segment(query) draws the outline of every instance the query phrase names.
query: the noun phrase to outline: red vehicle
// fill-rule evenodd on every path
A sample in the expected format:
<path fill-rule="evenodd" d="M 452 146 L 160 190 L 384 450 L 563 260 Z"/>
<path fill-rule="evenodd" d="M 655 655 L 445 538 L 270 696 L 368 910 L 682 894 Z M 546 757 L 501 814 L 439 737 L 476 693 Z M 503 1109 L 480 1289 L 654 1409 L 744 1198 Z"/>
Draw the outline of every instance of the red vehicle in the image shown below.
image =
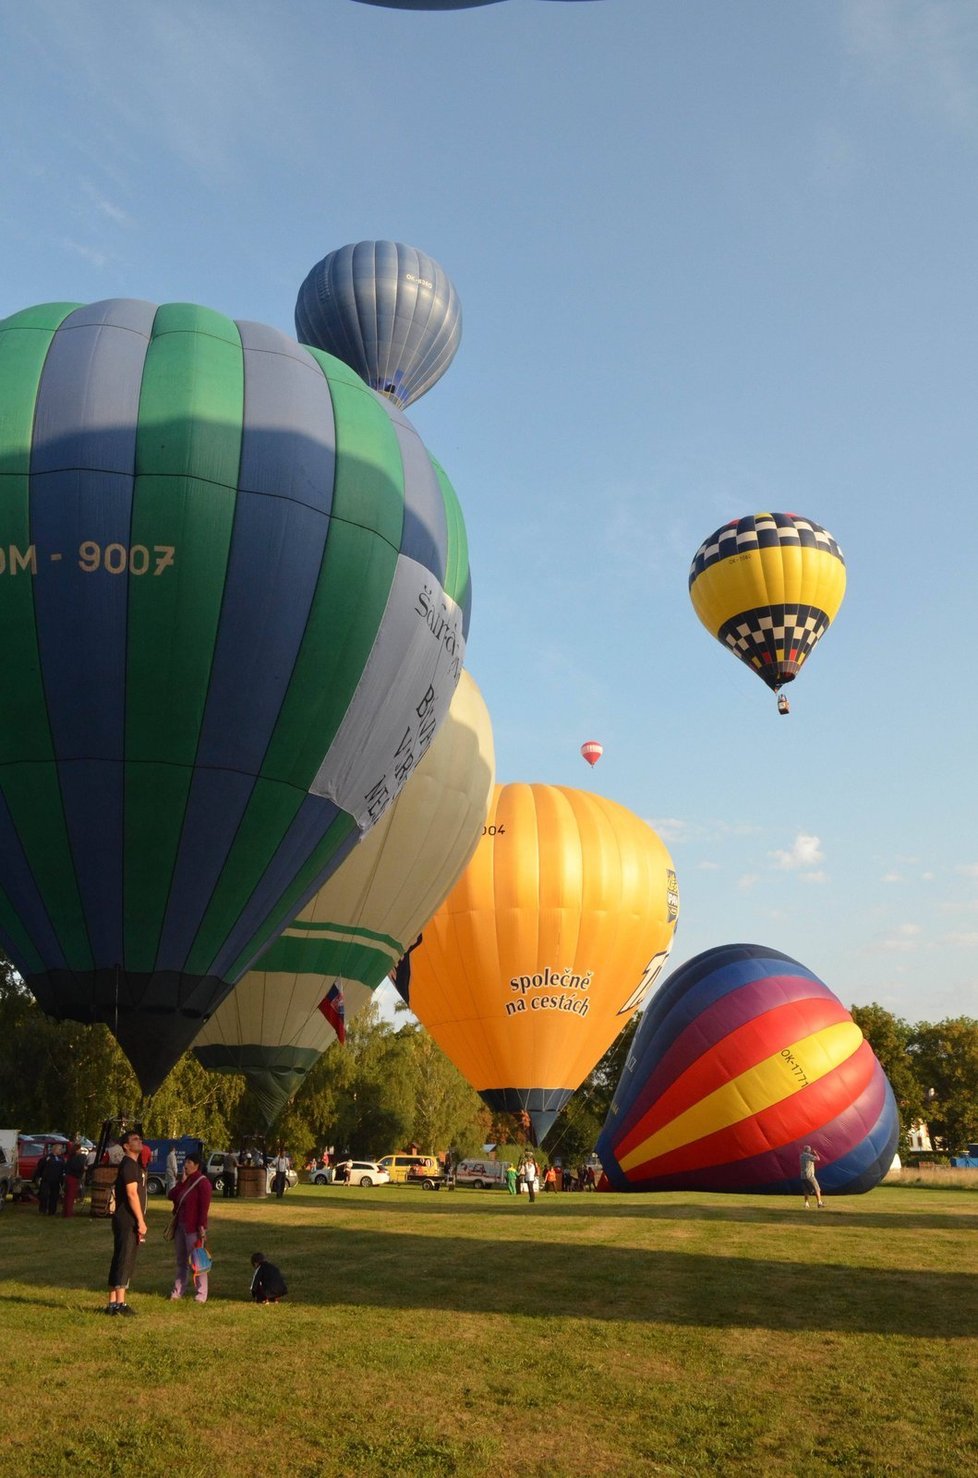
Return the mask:
<path fill-rule="evenodd" d="M 67 1148 L 70 1142 L 65 1136 L 58 1134 L 49 1134 L 31 1135 L 23 1134 L 18 1137 L 18 1161 L 19 1177 L 22 1182 L 32 1182 L 38 1165 L 50 1145 L 59 1144 L 64 1152 Z"/>

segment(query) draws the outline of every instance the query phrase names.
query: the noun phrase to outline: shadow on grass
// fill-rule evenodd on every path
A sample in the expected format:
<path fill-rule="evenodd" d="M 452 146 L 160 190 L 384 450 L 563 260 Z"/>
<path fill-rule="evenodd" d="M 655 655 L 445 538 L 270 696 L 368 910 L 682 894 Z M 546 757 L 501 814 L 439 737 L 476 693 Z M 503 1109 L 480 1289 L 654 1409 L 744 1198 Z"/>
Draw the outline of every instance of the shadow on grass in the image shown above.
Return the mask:
<path fill-rule="evenodd" d="M 399 1227 L 382 1229 L 368 1215 L 358 1225 L 305 1225 L 268 1215 L 265 1207 L 261 1217 L 224 1225 L 212 1286 L 215 1305 L 245 1302 L 248 1280 L 247 1254 L 255 1244 L 267 1247 L 290 1283 L 289 1316 L 317 1310 L 379 1310 L 418 1314 L 437 1320 L 448 1313 L 635 1322 L 709 1329 L 756 1328 L 784 1332 L 842 1332 L 943 1339 L 973 1337 L 978 1323 L 978 1277 L 967 1273 L 848 1266 L 837 1261 L 780 1261 L 758 1256 L 726 1256 L 678 1248 L 640 1249 L 597 1243 L 569 1243 L 546 1238 L 538 1221 L 532 1238 L 455 1237 Z M 104 1235 L 97 1243 L 85 1237 L 38 1262 L 28 1245 L 6 1245 L 6 1277 L 36 1284 L 36 1296 L 25 1297 L 21 1288 L 0 1289 L 0 1302 L 62 1307 L 51 1291 L 64 1288 L 93 1298 L 111 1245 Z M 157 1243 L 141 1252 L 134 1283 L 135 1290 L 164 1299 L 170 1262 L 168 1244 Z M 840 1257 L 837 1243 L 826 1250 L 824 1258 Z"/>
<path fill-rule="evenodd" d="M 732 1223 L 794 1225 L 803 1209 L 800 1196 L 758 1197 L 746 1205 L 731 1198 L 728 1203 L 665 1200 L 653 1195 L 609 1196 L 602 1193 L 541 1194 L 531 1213 L 573 1218 Z M 364 1198 L 355 1202 L 358 1214 L 371 1211 L 389 1215 L 395 1195 L 406 1215 L 477 1216 L 493 1210 L 531 1214 L 525 1195 L 515 1199 L 502 1192 L 434 1193 L 411 1189 L 384 1192 L 379 1198 L 376 1191 L 298 1188 L 291 1203 L 329 1208 L 348 1195 Z M 907 1213 L 895 1207 L 891 1212 L 875 1211 L 871 1198 L 826 1198 L 824 1216 L 842 1217 L 858 1227 L 904 1228 L 914 1230 L 937 1230 L 951 1227 L 978 1232 L 978 1196 L 974 1212 Z"/>

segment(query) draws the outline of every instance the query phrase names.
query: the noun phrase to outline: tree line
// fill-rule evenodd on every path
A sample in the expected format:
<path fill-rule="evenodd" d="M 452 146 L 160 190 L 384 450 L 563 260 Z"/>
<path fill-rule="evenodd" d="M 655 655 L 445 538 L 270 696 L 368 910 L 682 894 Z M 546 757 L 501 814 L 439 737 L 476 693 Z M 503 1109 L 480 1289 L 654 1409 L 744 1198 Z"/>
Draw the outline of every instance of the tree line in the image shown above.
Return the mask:
<path fill-rule="evenodd" d="M 262 1139 L 270 1146 L 283 1144 L 298 1161 L 328 1145 L 371 1158 L 416 1143 L 423 1152 L 451 1150 L 460 1155 L 478 1154 L 486 1143 L 521 1145 L 529 1140 L 528 1122 L 511 1115 L 493 1115 L 424 1029 L 411 1018 L 400 1024 L 384 1021 L 372 1006 L 348 1025 L 345 1046 L 335 1042 L 307 1075 L 296 1095 L 272 1126 L 266 1126 L 244 1077 L 205 1071 L 190 1053 L 184 1055 L 152 1099 L 144 1099 L 129 1064 L 106 1027 L 52 1021 L 38 1007 L 11 967 L 0 964 L 0 1127 L 96 1136 L 102 1120 L 122 1115 L 142 1123 L 146 1135 L 162 1138 L 192 1133 L 219 1150 Z M 978 1138 L 978 1021 L 968 1017 L 910 1024 L 877 1004 L 852 1008 L 852 1015 L 877 1054 L 893 1088 L 900 1111 L 903 1153 L 910 1126 L 926 1123 L 933 1143 L 952 1153 Z M 545 1156 L 578 1165 L 591 1153 L 610 1106 L 639 1018 L 633 1018 L 559 1116 L 544 1145 Z"/>

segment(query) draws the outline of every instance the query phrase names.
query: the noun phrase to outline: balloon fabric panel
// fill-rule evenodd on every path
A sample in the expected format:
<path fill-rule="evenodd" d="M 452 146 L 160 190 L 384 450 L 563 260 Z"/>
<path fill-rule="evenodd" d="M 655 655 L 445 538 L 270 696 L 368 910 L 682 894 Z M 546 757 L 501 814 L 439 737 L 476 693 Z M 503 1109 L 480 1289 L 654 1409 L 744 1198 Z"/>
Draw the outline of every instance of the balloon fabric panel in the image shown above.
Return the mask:
<path fill-rule="evenodd" d="M 729 1103 L 729 1094 L 735 1096 L 727 1111 L 733 1113 L 735 1123 L 738 1103 L 752 1102 L 757 1105 L 776 1101 L 795 1091 L 798 1083 L 790 1080 L 791 1071 L 781 1057 L 782 1045 L 837 1024 L 851 1022 L 840 1002 L 806 999 L 774 1006 L 724 1034 L 711 1052 L 701 1054 L 661 1091 L 642 1119 L 642 1140 L 647 1144 L 668 1126 L 675 1136 L 687 1114 L 693 1114 L 692 1124 L 702 1123 L 712 1129 L 718 1128 L 719 1104 L 710 1097 L 715 1092 Z M 619 1150 L 630 1157 L 639 1143 L 634 1133 L 620 1140 Z M 718 1076 L 726 1080 L 724 1088 L 715 1088 Z M 688 1132 L 687 1139 L 699 1137 L 695 1132 Z"/>
<path fill-rule="evenodd" d="M 812 1142 L 820 1154 L 819 1175 L 823 1188 L 853 1193 L 872 1188 L 888 1167 L 900 1131 L 891 1090 L 868 1044 L 842 1004 L 811 972 L 777 951 L 750 945 L 731 945 L 704 952 L 670 975 L 644 1015 L 597 1146 L 610 1182 L 619 1189 L 681 1189 L 783 1192 L 800 1188 L 798 1157 L 803 1143 Z"/>
<path fill-rule="evenodd" d="M 346 367 L 258 324 L 235 324 L 205 308 L 113 300 L 88 306 L 42 305 L 0 323 L 0 470 L 4 479 L 0 608 L 13 695 L 0 728 L 0 937 L 44 1006 L 58 1014 L 114 1024 L 145 1085 L 156 1082 L 233 978 L 288 920 L 393 798 L 446 712 L 461 664 L 467 615 L 442 585 L 448 568 L 468 601 L 467 559 L 450 545 L 461 526 L 457 502 L 416 438 Z"/>
<path fill-rule="evenodd" d="M 266 1109 L 278 1111 L 336 1034 L 322 1010 L 322 1001 L 335 982 L 341 989 L 347 1023 L 370 1001 L 373 989 L 388 975 L 463 869 L 481 833 L 493 781 L 493 745 L 489 715 L 474 680 L 463 671 L 447 719 L 402 792 L 355 851 L 226 998 L 195 1040 L 195 1052 L 205 1068 L 244 1073 L 252 1084 L 259 1081 Z"/>
<path fill-rule="evenodd" d="M 498 789 L 487 819 L 486 832 L 462 878 L 426 929 L 412 957 L 411 1007 L 442 1048 L 494 1109 L 528 1109 L 541 1138 L 553 1117 L 620 1030 L 639 1001 L 637 989 L 651 958 L 669 951 L 678 906 L 669 855 L 654 832 L 621 806 L 583 792 L 548 786 L 511 785 Z"/>

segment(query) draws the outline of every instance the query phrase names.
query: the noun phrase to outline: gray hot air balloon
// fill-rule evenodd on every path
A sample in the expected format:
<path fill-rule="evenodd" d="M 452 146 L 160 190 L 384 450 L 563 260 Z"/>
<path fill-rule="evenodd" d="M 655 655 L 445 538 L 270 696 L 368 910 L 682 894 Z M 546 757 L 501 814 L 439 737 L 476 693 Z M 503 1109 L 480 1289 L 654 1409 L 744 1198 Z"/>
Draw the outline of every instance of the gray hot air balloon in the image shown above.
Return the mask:
<path fill-rule="evenodd" d="M 312 268 L 299 290 L 294 316 L 298 340 L 332 354 L 350 366 L 371 386 L 403 408 L 423 395 L 449 367 L 461 341 L 461 306 L 456 290 L 442 267 L 433 258 L 413 247 L 389 241 L 365 241 L 333 251 Z"/>
<path fill-rule="evenodd" d="M 457 10 L 479 7 L 499 2 L 496 0 L 358 0 L 361 3 L 393 9 L 438 11 Z"/>

